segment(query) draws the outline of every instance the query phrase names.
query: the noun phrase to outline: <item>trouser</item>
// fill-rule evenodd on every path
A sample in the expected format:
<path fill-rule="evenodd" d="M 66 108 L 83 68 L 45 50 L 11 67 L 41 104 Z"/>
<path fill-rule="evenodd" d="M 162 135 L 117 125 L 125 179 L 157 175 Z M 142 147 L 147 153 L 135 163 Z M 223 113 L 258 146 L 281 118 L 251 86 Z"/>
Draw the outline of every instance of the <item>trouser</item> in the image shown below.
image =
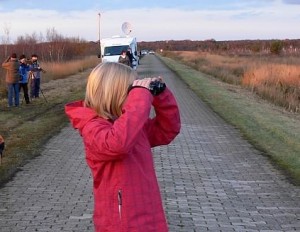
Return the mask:
<path fill-rule="evenodd" d="M 19 106 L 19 83 L 9 83 L 7 84 L 8 90 L 8 105 L 9 107 L 13 106 L 13 100 L 14 98 L 14 102 L 15 106 Z"/>
<path fill-rule="evenodd" d="M 40 87 L 40 78 L 35 78 L 31 80 L 31 92 L 30 94 L 31 98 L 37 98 L 39 97 Z"/>
<path fill-rule="evenodd" d="M 19 90 L 20 92 L 22 88 L 23 89 L 24 97 L 27 105 L 30 101 L 29 102 L 28 87 L 28 83 L 20 83 L 19 86 Z"/>

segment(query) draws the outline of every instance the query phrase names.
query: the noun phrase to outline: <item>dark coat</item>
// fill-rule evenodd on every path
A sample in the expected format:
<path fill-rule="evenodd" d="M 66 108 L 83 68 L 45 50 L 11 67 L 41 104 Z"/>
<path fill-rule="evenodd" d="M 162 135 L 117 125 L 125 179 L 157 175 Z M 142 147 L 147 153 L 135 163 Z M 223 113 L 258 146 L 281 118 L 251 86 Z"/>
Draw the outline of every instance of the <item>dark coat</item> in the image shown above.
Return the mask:
<path fill-rule="evenodd" d="M 124 64 L 128 66 L 131 66 L 131 64 L 128 56 L 127 55 L 124 57 L 122 57 L 121 54 L 118 60 L 118 62 Z"/>

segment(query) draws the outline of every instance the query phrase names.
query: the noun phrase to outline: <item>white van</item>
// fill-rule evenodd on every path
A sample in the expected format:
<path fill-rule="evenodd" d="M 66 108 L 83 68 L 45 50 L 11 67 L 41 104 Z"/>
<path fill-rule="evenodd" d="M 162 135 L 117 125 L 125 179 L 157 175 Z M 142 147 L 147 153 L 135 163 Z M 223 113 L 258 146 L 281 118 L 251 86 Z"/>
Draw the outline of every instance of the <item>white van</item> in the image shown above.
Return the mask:
<path fill-rule="evenodd" d="M 130 48 L 133 55 L 133 68 L 136 69 L 139 63 L 139 58 L 137 50 L 137 43 L 136 38 L 125 36 L 127 37 L 115 36 L 114 37 L 101 39 L 100 43 L 101 45 L 101 52 L 102 62 L 118 62 L 119 56 L 120 56 L 122 51 L 125 50 L 127 51 L 129 47 Z"/>

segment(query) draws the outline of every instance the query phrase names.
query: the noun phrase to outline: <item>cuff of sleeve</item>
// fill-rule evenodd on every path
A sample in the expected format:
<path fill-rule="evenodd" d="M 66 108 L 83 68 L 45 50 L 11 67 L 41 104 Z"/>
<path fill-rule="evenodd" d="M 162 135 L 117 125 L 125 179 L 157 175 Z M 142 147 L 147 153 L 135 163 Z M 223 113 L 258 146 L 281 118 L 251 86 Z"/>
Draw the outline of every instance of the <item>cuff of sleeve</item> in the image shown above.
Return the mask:
<path fill-rule="evenodd" d="M 128 89 L 128 94 L 131 90 L 139 88 L 146 89 L 149 91 L 149 89 L 145 87 L 141 86 L 134 86 L 130 85 Z"/>
<path fill-rule="evenodd" d="M 148 89 L 144 87 L 138 86 L 133 86 L 135 87 L 131 87 L 129 91 L 128 96 L 131 98 L 136 98 L 140 99 L 143 96 L 145 96 L 145 98 L 149 98 L 151 101 L 151 102 L 153 101 L 153 97 L 149 90 L 150 89 Z"/>
<path fill-rule="evenodd" d="M 159 103 L 163 101 L 163 100 L 168 98 L 170 94 L 172 94 L 170 90 L 169 90 L 167 86 L 166 88 L 163 92 L 158 95 L 154 96 L 153 106 L 154 105 L 159 104 Z"/>

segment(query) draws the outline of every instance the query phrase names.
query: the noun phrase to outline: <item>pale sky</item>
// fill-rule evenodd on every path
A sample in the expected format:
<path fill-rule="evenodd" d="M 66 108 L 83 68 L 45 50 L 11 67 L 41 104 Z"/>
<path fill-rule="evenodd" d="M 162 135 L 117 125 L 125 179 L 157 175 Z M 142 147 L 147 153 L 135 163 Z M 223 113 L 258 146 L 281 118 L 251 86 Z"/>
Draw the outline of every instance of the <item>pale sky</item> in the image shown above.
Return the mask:
<path fill-rule="evenodd" d="M 97 41 L 99 37 L 99 21 L 101 38 L 110 37 L 114 35 L 122 35 L 121 24 L 128 21 L 132 26 L 132 31 L 131 35 L 137 37 L 137 41 L 176 40 L 204 40 L 213 38 L 219 40 L 264 39 L 300 39 L 300 0 L 172 0 L 96 0 L 51 0 L 47 1 L 37 0 L 0 0 L 0 39 L 4 38 L 8 31 L 10 40 L 13 43 L 18 36 L 35 33 L 45 35 L 47 30 L 54 28 L 60 34 L 67 37 L 78 37 L 86 40 Z M 97 13 L 101 13 L 100 19 Z"/>

